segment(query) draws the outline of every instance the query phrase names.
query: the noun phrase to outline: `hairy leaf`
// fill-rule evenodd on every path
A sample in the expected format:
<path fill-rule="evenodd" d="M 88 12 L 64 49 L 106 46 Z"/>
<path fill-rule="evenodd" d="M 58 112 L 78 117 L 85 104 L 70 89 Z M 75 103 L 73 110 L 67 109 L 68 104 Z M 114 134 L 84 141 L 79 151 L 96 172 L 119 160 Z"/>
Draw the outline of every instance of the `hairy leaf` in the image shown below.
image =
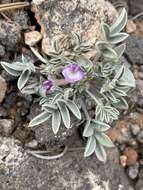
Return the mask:
<path fill-rule="evenodd" d="M 114 147 L 114 145 L 110 138 L 106 135 L 104 133 L 96 132 L 95 133 L 95 137 L 98 141 L 98 142 L 104 146 L 109 147 Z"/>
<path fill-rule="evenodd" d="M 94 128 L 101 131 L 101 132 L 108 131 L 106 130 L 110 129 L 110 125 L 107 124 L 103 122 L 95 120 L 91 120 L 96 124 L 92 126 L 94 127 Z"/>
<path fill-rule="evenodd" d="M 10 74 L 13 76 L 19 76 L 21 73 L 25 68 L 21 63 L 16 64 L 16 63 L 11 64 L 6 62 L 0 62 L 0 63 L 5 70 Z"/>
<path fill-rule="evenodd" d="M 108 40 L 109 42 L 113 44 L 117 44 L 122 42 L 127 38 L 128 38 L 129 35 L 126 33 L 122 33 L 124 32 L 116 34 L 115 34 L 111 36 L 110 37 Z"/>
<path fill-rule="evenodd" d="M 106 162 L 107 158 L 107 156 L 105 150 L 103 146 L 97 142 L 96 144 L 95 153 L 98 159 L 103 162 Z"/>
<path fill-rule="evenodd" d="M 102 53 L 105 58 L 110 59 L 116 59 L 118 57 L 116 52 L 114 52 L 116 51 L 109 47 L 106 47 L 106 49 L 104 49 Z"/>
<path fill-rule="evenodd" d="M 47 121 L 47 119 L 48 121 L 51 116 L 49 113 L 50 112 L 45 111 L 43 112 L 38 115 L 33 119 L 31 121 L 29 124 L 29 127 L 33 127 L 41 124 Z"/>
<path fill-rule="evenodd" d="M 123 98 L 120 98 L 118 102 L 117 103 L 113 103 L 113 106 L 119 109 L 123 110 L 127 110 L 128 109 L 128 105 L 127 101 Z"/>
<path fill-rule="evenodd" d="M 18 80 L 18 83 L 17 84 L 19 89 L 21 90 L 26 84 L 29 79 L 30 73 L 32 73 L 28 70 L 24 70 L 21 74 Z"/>
<path fill-rule="evenodd" d="M 62 118 L 64 124 L 66 128 L 70 128 L 70 116 L 69 111 L 66 106 L 67 105 L 65 105 L 62 103 L 58 102 L 57 104 L 59 108 Z"/>
<path fill-rule="evenodd" d="M 119 58 L 122 56 L 126 48 L 126 44 L 122 44 L 120 45 L 119 45 L 113 49 L 116 51 L 116 52 Z"/>
<path fill-rule="evenodd" d="M 85 127 L 84 128 L 83 135 L 84 137 L 88 137 L 92 136 L 94 132 L 93 127 L 90 121 L 88 120 L 86 123 Z"/>
<path fill-rule="evenodd" d="M 114 34 L 122 31 L 125 26 L 127 22 L 127 13 L 125 8 L 124 7 L 120 15 L 115 22 L 110 28 L 111 34 Z"/>
<path fill-rule="evenodd" d="M 52 129 L 55 135 L 56 134 L 58 133 L 61 122 L 61 116 L 59 111 L 57 110 L 53 112 L 52 117 Z"/>
<path fill-rule="evenodd" d="M 92 137 L 89 137 L 87 143 L 84 154 L 84 157 L 87 157 L 93 154 L 95 150 L 96 146 L 96 140 L 94 136 L 90 136 Z"/>
<path fill-rule="evenodd" d="M 64 102 L 72 113 L 80 120 L 81 118 L 81 113 L 78 107 L 75 103 L 74 101 L 68 100 L 69 101 L 64 101 Z M 63 101 L 62 99 L 61 101 Z"/>
<path fill-rule="evenodd" d="M 102 31 L 104 35 L 105 39 L 107 39 L 108 41 L 110 34 L 110 29 L 108 24 L 104 23 L 102 23 Z"/>

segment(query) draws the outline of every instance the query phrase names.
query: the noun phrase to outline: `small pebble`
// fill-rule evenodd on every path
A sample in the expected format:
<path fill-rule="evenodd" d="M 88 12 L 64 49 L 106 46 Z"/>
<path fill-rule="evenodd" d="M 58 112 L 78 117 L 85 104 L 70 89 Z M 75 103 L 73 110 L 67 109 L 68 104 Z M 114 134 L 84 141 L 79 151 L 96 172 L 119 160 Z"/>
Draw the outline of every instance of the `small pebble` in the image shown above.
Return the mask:
<path fill-rule="evenodd" d="M 131 147 L 127 147 L 124 151 L 123 153 L 127 158 L 127 163 L 126 161 L 127 166 L 135 165 L 137 161 L 138 157 L 138 155 L 136 151 L 132 148 Z"/>
<path fill-rule="evenodd" d="M 127 158 L 125 155 L 121 155 L 123 156 L 120 156 L 120 164 L 123 166 L 121 167 L 125 167 L 126 166 Z"/>
<path fill-rule="evenodd" d="M 137 163 L 133 166 L 129 166 L 127 170 L 127 172 L 128 176 L 132 179 L 136 179 L 138 175 L 139 171 L 139 164 Z"/>
<path fill-rule="evenodd" d="M 25 35 L 25 42 L 27 45 L 32 46 L 38 43 L 42 38 L 42 36 L 40 32 L 36 31 L 32 31 L 30 32 L 26 32 Z"/>
<path fill-rule="evenodd" d="M 0 134 L 3 136 L 8 136 L 6 137 L 10 136 L 14 129 L 14 121 L 9 119 L 0 119 Z"/>
<path fill-rule="evenodd" d="M 25 147 L 35 149 L 38 147 L 38 143 L 35 139 L 31 141 L 26 144 L 25 143 Z"/>
<path fill-rule="evenodd" d="M 137 139 L 139 143 L 143 144 L 143 130 L 138 134 Z"/>
<path fill-rule="evenodd" d="M 132 134 L 136 136 L 136 134 L 137 136 L 140 131 L 140 129 L 139 125 L 135 124 L 132 124 L 131 126 L 131 130 Z"/>

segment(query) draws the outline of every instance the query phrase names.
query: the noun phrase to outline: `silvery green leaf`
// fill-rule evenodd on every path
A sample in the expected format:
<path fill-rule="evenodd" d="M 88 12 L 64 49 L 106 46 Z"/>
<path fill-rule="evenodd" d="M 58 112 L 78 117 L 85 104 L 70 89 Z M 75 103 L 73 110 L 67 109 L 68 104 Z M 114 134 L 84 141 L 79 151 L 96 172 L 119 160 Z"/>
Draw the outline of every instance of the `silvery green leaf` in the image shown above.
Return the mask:
<path fill-rule="evenodd" d="M 116 51 L 116 52 L 119 58 L 122 56 L 126 48 L 126 44 L 122 44 L 120 45 L 119 45 L 113 49 Z"/>
<path fill-rule="evenodd" d="M 20 90 L 23 88 L 29 79 L 30 73 L 32 73 L 28 70 L 24 70 L 21 74 L 18 80 L 17 85 Z"/>
<path fill-rule="evenodd" d="M 64 99 L 66 100 L 70 99 L 69 98 L 73 93 L 73 89 L 71 88 L 67 88 L 66 90 L 65 88 L 64 95 Z"/>
<path fill-rule="evenodd" d="M 121 78 L 124 72 L 124 65 L 120 65 L 122 66 L 116 71 L 116 74 L 114 78 L 115 79 L 117 80 Z"/>
<path fill-rule="evenodd" d="M 112 121 L 115 120 L 116 120 L 118 119 L 119 111 L 116 109 L 112 107 L 107 105 L 103 106 L 101 105 L 97 105 L 96 108 L 96 119 L 102 122 L 106 121 L 104 122 L 108 123 Z"/>
<path fill-rule="evenodd" d="M 127 38 L 130 36 L 126 33 L 121 32 L 123 33 L 118 33 L 111 36 L 110 37 L 108 40 L 111 44 L 117 44 L 122 42 Z"/>
<path fill-rule="evenodd" d="M 53 110 L 57 110 L 57 106 L 53 104 L 51 104 L 47 102 L 46 101 L 43 105 L 42 103 L 42 107 L 43 107 L 47 108 L 45 107 L 52 109 Z"/>
<path fill-rule="evenodd" d="M 62 97 L 61 93 L 59 93 L 55 95 L 52 99 L 51 103 L 53 104 L 62 98 Z"/>
<path fill-rule="evenodd" d="M 80 120 L 81 118 L 81 113 L 78 107 L 75 103 L 74 101 L 68 100 L 66 101 L 61 99 L 61 100 L 58 101 L 65 103 L 66 105 L 69 109 L 74 115 L 75 116 Z"/>
<path fill-rule="evenodd" d="M 78 33 L 76 33 L 74 34 L 76 46 L 77 44 L 79 46 L 81 42 L 81 35 Z"/>
<path fill-rule="evenodd" d="M 132 73 L 129 68 L 128 69 L 126 65 L 124 68 L 124 72 L 122 78 L 120 80 L 120 85 L 122 81 L 122 84 L 130 87 L 135 87 L 136 86 L 135 83 L 135 79 Z"/>
<path fill-rule="evenodd" d="M 108 24 L 104 23 L 102 23 L 102 31 L 106 40 L 109 39 L 110 33 L 110 28 Z"/>
<path fill-rule="evenodd" d="M 19 76 L 21 73 L 25 68 L 26 67 L 22 67 L 24 66 L 19 63 L 19 64 L 14 63 L 12 64 L 5 62 L 0 62 L 0 63 L 5 70 L 10 74 L 13 76 Z"/>
<path fill-rule="evenodd" d="M 127 110 L 128 109 L 128 105 L 127 101 L 123 98 L 120 98 L 119 102 L 115 103 L 113 103 L 113 106 L 119 109 L 123 110 Z"/>
<path fill-rule="evenodd" d="M 66 106 L 67 105 L 65 105 L 62 103 L 58 102 L 57 104 L 59 108 L 62 118 L 64 124 L 66 128 L 70 128 L 70 116 L 69 111 Z"/>
<path fill-rule="evenodd" d="M 81 113 L 78 107 L 75 103 L 74 101 L 68 100 L 66 103 L 67 106 L 72 113 L 80 120 L 81 120 Z"/>
<path fill-rule="evenodd" d="M 88 137 L 93 135 L 94 131 L 90 122 L 90 121 L 89 119 L 86 123 L 85 127 L 84 128 L 83 135 L 84 137 Z"/>
<path fill-rule="evenodd" d="M 104 133 L 96 132 L 95 131 L 95 135 L 94 133 L 96 139 L 97 139 L 98 142 L 104 146 L 109 147 L 114 147 L 114 145 L 110 138 L 106 135 Z"/>
<path fill-rule="evenodd" d="M 33 119 L 31 121 L 29 124 L 29 127 L 33 127 L 43 123 L 47 121 L 47 119 L 48 121 L 51 116 L 52 115 L 48 113 L 50 112 L 45 111 L 43 112 L 38 115 Z"/>
<path fill-rule="evenodd" d="M 105 58 L 110 59 L 116 59 L 118 57 L 116 52 L 114 52 L 116 51 L 109 47 L 106 47 L 106 49 L 104 49 L 102 53 Z"/>
<path fill-rule="evenodd" d="M 107 156 L 105 150 L 103 146 L 97 142 L 95 150 L 95 153 L 98 159 L 99 160 L 103 162 L 106 162 L 107 158 Z"/>
<path fill-rule="evenodd" d="M 21 91 L 21 93 L 26 94 L 33 94 L 37 93 L 37 89 L 36 86 L 37 88 L 37 83 L 33 83 L 35 84 L 31 84 L 24 87 Z"/>
<path fill-rule="evenodd" d="M 84 157 L 87 157 L 93 154 L 95 150 L 96 146 L 96 138 L 95 140 L 94 136 L 90 136 L 89 138 L 88 136 L 88 139 L 85 150 L 84 155 Z"/>
<path fill-rule="evenodd" d="M 29 62 L 27 62 L 27 67 L 30 71 L 35 72 L 36 70 L 36 69 L 33 63 Z"/>
<path fill-rule="evenodd" d="M 59 52 L 60 49 L 59 42 L 58 40 L 54 40 L 53 45 L 55 51 L 58 52 Z"/>
<path fill-rule="evenodd" d="M 109 130 L 111 128 L 110 125 L 107 124 L 103 122 L 95 120 L 92 121 L 96 124 L 92 126 L 95 128 L 96 130 L 96 128 L 102 132 Z"/>
<path fill-rule="evenodd" d="M 113 102 L 117 102 L 117 98 L 113 92 L 113 90 L 112 90 L 108 92 L 107 91 L 106 95 L 109 100 Z"/>
<path fill-rule="evenodd" d="M 92 61 L 91 61 L 86 57 L 83 55 L 79 55 L 77 58 L 76 62 L 82 67 L 88 69 L 92 67 L 93 65 Z"/>
<path fill-rule="evenodd" d="M 126 91 L 122 90 L 117 87 L 118 88 L 116 88 L 112 91 L 115 96 L 119 97 L 123 96 L 127 96 L 127 95 Z"/>
<path fill-rule="evenodd" d="M 96 48 L 99 52 L 103 50 L 105 50 L 108 45 L 108 42 L 104 41 L 98 41 L 96 44 Z"/>
<path fill-rule="evenodd" d="M 31 47 L 30 48 L 35 56 L 42 62 L 46 64 L 48 64 L 48 60 L 42 57 L 42 56 L 35 48 Z"/>
<path fill-rule="evenodd" d="M 125 26 L 127 22 L 127 12 L 125 8 L 124 7 L 121 13 L 115 22 L 110 28 L 111 35 L 112 34 L 113 34 L 121 32 Z"/>
<path fill-rule="evenodd" d="M 52 129 L 55 135 L 56 134 L 58 133 L 61 122 L 61 116 L 59 111 L 57 110 L 55 110 L 52 115 Z"/>

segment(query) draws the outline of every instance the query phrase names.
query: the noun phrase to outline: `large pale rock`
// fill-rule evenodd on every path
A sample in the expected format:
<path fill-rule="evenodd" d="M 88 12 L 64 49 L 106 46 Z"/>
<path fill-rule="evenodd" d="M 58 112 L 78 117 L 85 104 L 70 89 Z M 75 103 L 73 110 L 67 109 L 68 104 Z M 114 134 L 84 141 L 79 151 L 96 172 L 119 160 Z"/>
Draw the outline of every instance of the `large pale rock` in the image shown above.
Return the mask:
<path fill-rule="evenodd" d="M 52 1 L 42 1 L 42 3 L 38 5 L 34 4 L 32 10 L 34 11 L 36 19 L 41 27 L 41 32 L 43 36 L 42 44 L 42 48 L 44 52 L 48 54 L 49 51 L 51 51 L 51 43 L 56 37 L 56 39 L 60 39 L 61 43 L 61 45 L 67 48 L 71 45 L 72 41 L 71 42 L 71 37 L 74 33 L 79 32 L 82 34 L 83 40 L 87 40 L 91 43 L 94 44 L 101 36 L 101 22 L 104 21 L 110 23 L 114 20 L 113 19 L 117 16 L 117 13 L 113 7 L 109 2 L 102 0 L 58 0 L 60 1 L 54 0 L 50 0 Z"/>
<path fill-rule="evenodd" d="M 114 149 L 108 151 L 108 160 L 105 164 L 98 161 L 95 156 L 88 158 L 83 158 L 83 151 L 68 152 L 61 158 L 57 160 L 53 160 L 49 161 L 37 159 L 29 155 L 20 148 L 18 146 L 12 139 L 4 139 L 4 138 L 0 140 L 0 148 L 2 163 L 2 168 L 0 174 L 0 189 L 3 190 L 134 190 L 130 185 L 128 180 L 125 175 L 123 170 L 119 164 L 118 157 L 119 159 L 118 150 Z M 70 147 L 83 146 L 75 135 L 71 140 L 70 138 L 71 143 Z"/>

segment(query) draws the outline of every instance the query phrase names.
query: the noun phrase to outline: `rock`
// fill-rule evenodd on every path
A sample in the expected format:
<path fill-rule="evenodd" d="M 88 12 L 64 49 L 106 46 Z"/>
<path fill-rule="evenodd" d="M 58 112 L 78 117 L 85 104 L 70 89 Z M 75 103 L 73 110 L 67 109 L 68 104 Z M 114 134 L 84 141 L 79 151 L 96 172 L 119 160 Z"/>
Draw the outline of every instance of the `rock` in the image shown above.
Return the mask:
<path fill-rule="evenodd" d="M 135 32 L 136 30 L 136 25 L 132 20 L 128 20 L 126 28 L 127 33 L 130 33 L 128 34 Z"/>
<path fill-rule="evenodd" d="M 143 145 L 143 130 L 138 134 L 137 139 L 137 141 Z"/>
<path fill-rule="evenodd" d="M 137 163 L 133 166 L 129 166 L 127 170 L 127 172 L 128 176 L 132 179 L 136 179 L 138 175 L 139 171 L 139 164 Z"/>
<path fill-rule="evenodd" d="M 131 147 L 127 147 L 124 151 L 123 153 L 127 158 L 126 165 L 128 166 L 135 165 L 137 161 L 138 157 L 138 155 L 136 151 L 132 148 Z"/>
<path fill-rule="evenodd" d="M 43 37 L 42 44 L 42 50 L 46 53 L 48 54 L 52 49 L 52 41 L 55 39 L 59 39 L 60 41 L 61 46 L 67 49 L 73 44 L 73 41 L 70 39 L 73 38 L 73 34 L 79 31 L 82 35 L 83 40 L 89 40 L 87 41 L 95 45 L 96 40 L 100 38 L 101 36 L 101 31 L 99 30 L 101 27 L 101 20 L 103 20 L 110 23 L 114 21 L 112 20 L 117 16 L 117 12 L 109 2 L 102 0 L 79 0 L 81 1 L 73 0 L 69 0 L 65 1 L 61 0 L 57 1 L 55 0 L 51 0 L 53 1 L 44 1 L 38 5 L 39 6 L 33 4 L 32 10 L 35 14 L 37 21 L 41 28 L 41 33 Z M 37 5 L 39 1 L 34 1 Z"/>
<path fill-rule="evenodd" d="M 129 4 L 128 2 L 129 6 L 130 14 L 135 15 L 143 11 L 143 1 L 141 0 L 136 1 L 134 0 L 129 0 Z"/>
<path fill-rule="evenodd" d="M 5 22 L 4 20 L 0 20 L 0 44 L 4 46 L 7 51 L 14 51 L 18 48 L 19 44 L 20 41 L 21 43 L 21 33 L 20 26 L 13 22 L 9 23 L 10 22 Z"/>
<path fill-rule="evenodd" d="M 143 96 L 143 80 L 138 79 L 136 82 L 136 85 L 137 89 L 142 96 Z M 142 105 L 142 104 L 141 103 L 141 105 Z"/>
<path fill-rule="evenodd" d="M 25 147 L 28 148 L 34 149 L 38 148 L 38 143 L 34 138 L 33 140 L 25 144 Z"/>
<path fill-rule="evenodd" d="M 124 168 L 126 166 L 127 158 L 125 155 L 121 155 L 123 156 L 120 156 L 120 163 Z"/>
<path fill-rule="evenodd" d="M 140 126 L 137 124 L 131 124 L 131 128 L 132 134 L 136 136 L 136 134 L 137 136 L 140 131 Z"/>
<path fill-rule="evenodd" d="M 95 155 L 87 159 L 83 158 L 83 151 L 67 152 L 62 158 L 55 160 L 48 161 L 35 158 L 25 153 L 21 157 L 21 151 L 15 156 L 17 159 L 17 155 L 20 154 L 15 164 L 18 163 L 18 166 L 12 170 L 12 174 L 7 176 L 8 175 L 0 175 L 0 189 L 5 190 L 14 190 L 12 189 L 21 190 L 45 190 L 49 189 L 54 190 L 74 190 L 72 189 L 79 190 L 87 190 L 96 189 L 105 190 L 105 187 L 112 190 L 123 189 L 121 190 L 126 190 L 133 189 L 129 182 L 122 168 L 120 167 L 118 159 L 119 155 L 117 149 L 115 148 L 109 150 L 107 154 L 108 154 L 108 161 L 104 164 L 98 161 Z M 77 135 L 75 135 L 70 139 L 72 147 L 83 146 Z"/>
<path fill-rule="evenodd" d="M 11 135 L 14 129 L 14 121 L 9 119 L 0 119 L 0 135 L 4 136 L 8 136 L 7 137 Z"/>
<path fill-rule="evenodd" d="M 5 54 L 5 50 L 4 46 L 0 45 L 0 57 L 3 57 Z"/>
<path fill-rule="evenodd" d="M 29 28 L 28 23 L 29 19 L 28 14 L 26 11 L 20 10 L 18 11 L 13 11 L 13 15 L 11 16 L 13 16 L 13 20 L 18 24 L 19 24 L 21 30 L 25 30 Z"/>
<path fill-rule="evenodd" d="M 1 75 L 0 78 L 0 103 L 4 100 L 7 88 L 7 84 L 5 80 Z"/>
<path fill-rule="evenodd" d="M 125 53 L 128 58 L 129 62 L 133 64 L 135 64 L 142 65 L 143 63 L 143 51 L 142 53 L 143 45 L 143 38 L 136 37 L 135 35 L 130 35 L 130 36 L 127 41 L 127 46 L 126 51 Z"/>
<path fill-rule="evenodd" d="M 141 179 L 139 179 L 136 184 L 135 186 L 135 190 L 143 190 L 143 180 Z"/>
<path fill-rule="evenodd" d="M 143 37 L 143 21 L 141 20 L 137 20 L 139 21 L 136 21 L 137 30 L 136 30 L 135 34 L 140 37 Z"/>
<path fill-rule="evenodd" d="M 25 43 L 30 46 L 36 45 L 42 38 L 42 36 L 40 32 L 36 31 L 32 31 L 30 32 L 26 32 L 25 35 Z"/>
<path fill-rule="evenodd" d="M 22 164 L 24 154 L 23 153 L 23 149 L 19 146 L 18 145 L 19 142 L 11 138 L 1 137 L 0 138 L 0 182 L 2 182 L 1 176 L 2 178 L 3 174 L 4 176 L 15 175 L 15 171 L 17 167 L 21 162 Z M 0 184 L 0 189 L 3 190 L 3 187 L 1 183 Z"/>

